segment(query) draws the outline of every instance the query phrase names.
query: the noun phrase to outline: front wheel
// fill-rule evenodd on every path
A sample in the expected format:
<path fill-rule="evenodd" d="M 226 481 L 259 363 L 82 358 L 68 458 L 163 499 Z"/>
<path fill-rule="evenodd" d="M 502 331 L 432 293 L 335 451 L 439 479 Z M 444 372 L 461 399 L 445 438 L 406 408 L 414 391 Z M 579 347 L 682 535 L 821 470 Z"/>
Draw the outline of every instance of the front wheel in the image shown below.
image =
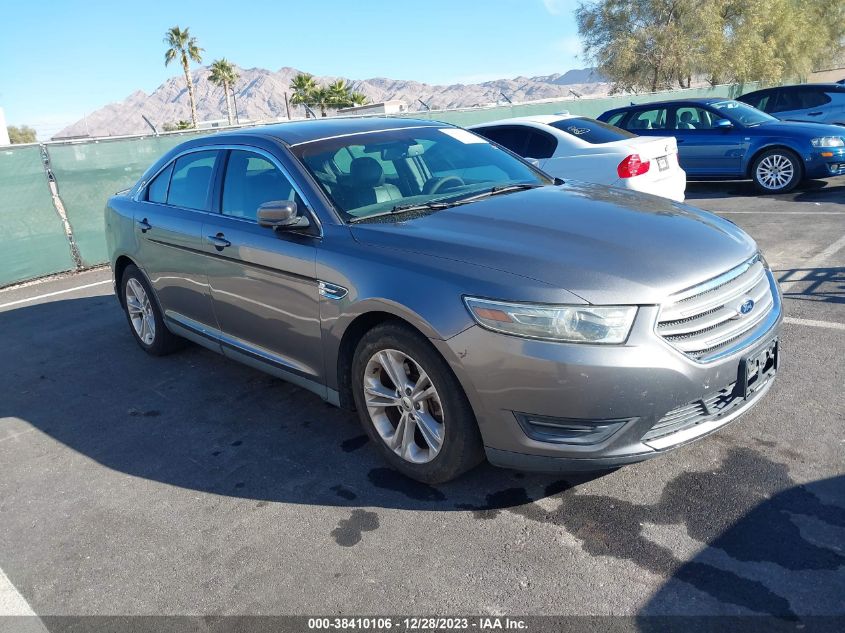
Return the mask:
<path fill-rule="evenodd" d="M 786 193 L 795 188 L 803 176 L 803 170 L 801 162 L 797 155 L 787 149 L 773 149 L 762 153 L 754 162 L 751 173 L 753 181 L 759 190 L 768 193 Z"/>
<path fill-rule="evenodd" d="M 412 329 L 399 323 L 387 323 L 378 326 L 366 334 L 357 346 L 352 368 L 353 394 L 361 422 L 367 434 L 390 464 L 397 470 L 414 479 L 427 483 L 441 483 L 451 480 L 478 464 L 483 458 L 482 443 L 473 412 L 460 384 L 443 358 L 424 337 Z"/>

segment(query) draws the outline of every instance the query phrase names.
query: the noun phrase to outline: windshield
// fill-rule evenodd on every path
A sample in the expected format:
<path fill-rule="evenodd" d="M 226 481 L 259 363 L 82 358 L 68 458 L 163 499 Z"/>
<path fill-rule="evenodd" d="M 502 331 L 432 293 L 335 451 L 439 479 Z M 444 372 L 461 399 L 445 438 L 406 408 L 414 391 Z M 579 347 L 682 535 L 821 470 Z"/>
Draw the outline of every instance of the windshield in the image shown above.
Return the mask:
<path fill-rule="evenodd" d="M 457 128 L 419 127 L 365 133 L 310 142 L 296 146 L 291 149 L 317 181 L 346 221 L 356 221 L 406 207 L 458 201 L 498 187 L 551 184 L 551 179 L 476 134 Z"/>
<path fill-rule="evenodd" d="M 752 126 L 771 121 L 777 121 L 777 119 L 751 106 L 741 102 L 733 100 L 729 100 L 710 104 L 717 110 L 726 117 L 745 126 Z"/>
<path fill-rule="evenodd" d="M 551 122 L 549 125 L 591 144 L 603 144 L 628 139 L 637 135 L 604 122 L 584 117 L 574 117 Z"/>

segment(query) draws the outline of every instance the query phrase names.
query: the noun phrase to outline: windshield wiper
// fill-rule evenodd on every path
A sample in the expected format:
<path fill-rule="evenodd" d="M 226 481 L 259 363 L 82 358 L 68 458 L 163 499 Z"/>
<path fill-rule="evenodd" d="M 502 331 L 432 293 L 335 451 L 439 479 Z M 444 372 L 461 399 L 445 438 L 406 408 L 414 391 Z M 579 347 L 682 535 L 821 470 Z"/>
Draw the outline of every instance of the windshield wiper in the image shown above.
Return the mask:
<path fill-rule="evenodd" d="M 464 198 L 460 198 L 449 202 L 441 201 L 433 201 L 426 203 L 417 203 L 401 205 L 397 205 L 388 210 L 370 215 L 358 217 L 349 220 L 349 223 L 356 223 L 375 218 L 400 214 L 417 211 L 441 210 L 473 202 L 491 196 L 544 186 L 538 183 L 519 183 L 508 185 L 497 185 L 483 192 Z"/>
<path fill-rule="evenodd" d="M 418 203 L 411 204 L 397 205 L 388 210 L 381 212 L 369 215 L 357 217 L 349 220 L 349 223 L 355 223 L 360 222 L 374 218 L 395 215 L 417 211 L 440 210 L 454 206 L 454 203 L 432 201 L 427 203 L 417 204 Z"/>
<path fill-rule="evenodd" d="M 455 204 L 464 204 L 473 202 L 487 197 L 524 190 L 538 188 L 545 185 L 537 183 L 520 183 L 508 185 L 499 185 L 469 197 L 458 200 Z"/>

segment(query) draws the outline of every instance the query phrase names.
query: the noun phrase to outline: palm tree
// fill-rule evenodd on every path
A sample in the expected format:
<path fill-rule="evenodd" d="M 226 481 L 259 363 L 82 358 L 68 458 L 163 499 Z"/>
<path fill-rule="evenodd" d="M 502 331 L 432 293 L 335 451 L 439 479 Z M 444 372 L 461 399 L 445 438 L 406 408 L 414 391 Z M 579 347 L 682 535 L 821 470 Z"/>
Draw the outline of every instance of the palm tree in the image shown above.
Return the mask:
<path fill-rule="evenodd" d="M 190 61 L 201 63 L 203 49 L 198 46 L 196 38 L 191 36 L 187 27 L 183 30 L 175 26 L 167 31 L 163 41 L 169 46 L 165 54 L 165 66 L 169 65 L 172 61 L 178 58 L 181 63 L 184 73 L 189 96 L 193 126 L 197 128 L 197 114 L 192 80 L 190 74 L 189 65 Z"/>
<path fill-rule="evenodd" d="M 229 93 L 230 89 L 238 79 L 238 75 L 233 65 L 224 58 L 213 61 L 210 67 L 210 71 L 209 81 L 223 88 L 225 97 L 228 122 L 229 126 L 233 124 L 232 110 L 229 98 Z"/>
<path fill-rule="evenodd" d="M 368 101 L 368 97 L 362 93 L 358 92 L 351 92 L 350 99 L 353 105 L 358 106 L 366 105 Z"/>
<path fill-rule="evenodd" d="M 310 105 L 320 107 L 321 117 L 327 117 L 327 108 L 332 107 L 336 107 L 336 96 L 329 88 L 319 87 L 314 91 L 312 93 L 312 102 Z"/>
<path fill-rule="evenodd" d="M 327 87 L 328 95 L 334 107 L 347 107 L 353 105 L 351 97 L 351 87 L 342 79 L 338 79 Z"/>
<path fill-rule="evenodd" d="M 291 82 L 290 87 L 293 93 L 291 103 L 298 105 L 312 106 L 316 104 L 315 94 L 321 89 L 311 74 L 300 73 L 295 76 Z"/>

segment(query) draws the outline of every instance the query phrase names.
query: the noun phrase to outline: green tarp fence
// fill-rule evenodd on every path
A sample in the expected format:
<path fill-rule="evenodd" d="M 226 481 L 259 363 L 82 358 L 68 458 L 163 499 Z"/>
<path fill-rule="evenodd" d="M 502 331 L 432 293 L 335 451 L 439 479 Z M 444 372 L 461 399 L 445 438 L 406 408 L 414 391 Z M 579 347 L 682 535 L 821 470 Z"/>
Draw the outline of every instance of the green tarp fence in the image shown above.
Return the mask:
<path fill-rule="evenodd" d="M 13 283 L 75 268 L 65 229 L 54 205 L 39 146 L 28 146 L 17 148 L 0 148 L 0 287 Z"/>
<path fill-rule="evenodd" d="M 189 138 L 214 132 L 204 131 L 140 137 L 47 143 L 42 146 L 49 158 L 49 163 L 83 267 L 107 263 L 102 211 L 109 196 L 133 185 L 145 169 L 169 149 Z M 62 221 L 53 203 L 39 146 L 28 146 L 20 148 L 0 148 L 0 287 L 21 281 L 76 268 Z M 642 95 L 575 99 L 456 110 L 408 113 L 404 116 L 437 120 L 462 126 L 505 118 L 568 111 L 573 114 L 595 117 L 606 110 L 635 103 L 686 97 L 733 97 L 757 88 L 757 84 L 719 86 Z"/>
<path fill-rule="evenodd" d="M 167 151 L 187 139 L 199 134 L 190 134 L 111 140 L 103 140 L 80 143 L 47 145 L 51 168 L 84 266 L 91 266 L 108 261 L 104 234 L 103 211 L 108 198 L 117 192 L 131 187 L 148 167 Z"/>

